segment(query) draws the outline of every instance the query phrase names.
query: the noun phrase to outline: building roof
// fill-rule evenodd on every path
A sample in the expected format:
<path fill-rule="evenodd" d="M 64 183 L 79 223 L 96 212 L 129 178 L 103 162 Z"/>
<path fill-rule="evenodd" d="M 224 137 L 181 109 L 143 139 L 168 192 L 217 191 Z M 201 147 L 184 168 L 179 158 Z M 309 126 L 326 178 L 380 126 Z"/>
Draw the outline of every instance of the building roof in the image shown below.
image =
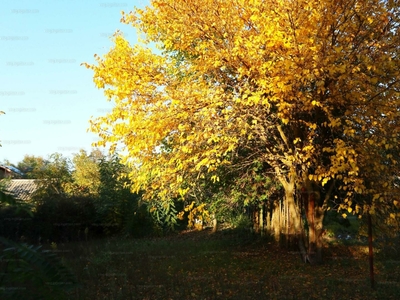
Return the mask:
<path fill-rule="evenodd" d="M 24 176 L 24 173 L 22 172 L 17 168 L 13 166 L 10 166 L 0 165 L 0 170 L 3 170 L 5 174 L 8 174 L 12 176 L 20 177 Z"/>
<path fill-rule="evenodd" d="M 38 185 L 35 179 L 11 179 L 10 181 L 5 184 L 5 192 L 11 195 L 16 199 L 26 201 L 30 200 L 33 193 L 37 190 L 38 186 Z"/>
<path fill-rule="evenodd" d="M 19 175 L 19 176 L 23 176 L 24 175 L 23 172 L 22 172 L 17 168 L 13 166 L 4 166 L 13 172 Z"/>

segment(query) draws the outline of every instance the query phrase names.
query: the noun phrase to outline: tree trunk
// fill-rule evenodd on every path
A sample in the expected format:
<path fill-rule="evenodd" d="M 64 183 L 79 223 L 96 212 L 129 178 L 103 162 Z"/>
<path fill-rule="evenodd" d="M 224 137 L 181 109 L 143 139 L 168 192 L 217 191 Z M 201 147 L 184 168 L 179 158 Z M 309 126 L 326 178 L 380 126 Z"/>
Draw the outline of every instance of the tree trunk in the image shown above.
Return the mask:
<path fill-rule="evenodd" d="M 281 232 L 285 239 L 287 248 L 297 245 L 298 247 L 301 236 L 301 217 L 298 205 L 296 204 L 295 199 L 296 172 L 294 168 L 291 165 L 290 172 L 283 175 L 278 167 L 275 168 L 277 174 L 281 174 L 281 176 L 278 175 L 278 179 L 282 184 L 284 191 L 283 207 L 279 210 L 280 220 L 280 228 Z M 276 212 L 274 210 L 274 215 Z"/>
<path fill-rule="evenodd" d="M 264 205 L 260 205 L 259 216 L 259 225 L 261 236 L 265 235 L 264 234 Z"/>
<path fill-rule="evenodd" d="M 308 223 L 308 249 L 307 253 L 310 263 L 314 262 L 317 250 L 316 241 L 316 236 L 315 215 L 315 196 L 313 192 L 311 192 L 308 196 L 308 201 L 306 211 L 306 215 Z"/>
<path fill-rule="evenodd" d="M 323 235 L 324 231 L 323 226 L 323 222 L 325 213 L 325 209 L 322 207 L 318 206 L 315 210 L 315 214 L 314 219 L 315 221 L 314 226 L 315 224 L 316 240 L 316 255 L 315 259 L 316 263 L 322 263 L 322 259 L 323 239 Z"/>
<path fill-rule="evenodd" d="M 269 234 L 271 231 L 271 208 L 269 202 L 267 206 L 266 221 L 266 229 Z"/>
<path fill-rule="evenodd" d="M 256 206 L 252 206 L 254 207 L 253 216 L 253 228 L 255 233 L 259 233 L 259 212 Z"/>
<path fill-rule="evenodd" d="M 302 190 L 302 200 L 305 210 L 306 219 L 308 224 L 308 230 L 309 228 L 307 239 L 308 243 L 307 260 L 311 263 L 322 263 L 323 236 L 323 222 L 328 200 L 333 189 L 334 183 L 331 183 L 331 185 L 325 196 L 325 199 L 321 200 L 319 189 L 320 188 L 308 180 Z"/>
<path fill-rule="evenodd" d="M 212 229 L 212 233 L 216 233 L 218 229 L 218 222 L 214 214 L 213 216 L 212 223 L 213 227 Z"/>
<path fill-rule="evenodd" d="M 280 209 L 280 205 L 277 203 L 275 203 L 275 207 L 273 208 L 271 220 L 271 229 L 275 240 L 278 244 L 280 241 L 281 230 L 280 213 L 281 215 Z"/>
<path fill-rule="evenodd" d="M 301 233 L 301 217 L 298 206 L 296 205 L 294 191 L 295 185 L 294 187 L 294 181 L 290 183 L 287 189 L 285 189 L 285 199 L 287 211 L 287 220 L 286 229 L 288 242 L 288 246 L 295 246 L 297 247 L 301 245 L 299 243 L 302 236 Z"/>
<path fill-rule="evenodd" d="M 368 236 L 369 254 L 369 258 L 370 276 L 371 288 L 374 289 L 375 289 L 374 269 L 373 252 L 373 242 L 372 227 L 372 223 L 371 216 L 370 212 L 367 212 L 368 224 Z"/>

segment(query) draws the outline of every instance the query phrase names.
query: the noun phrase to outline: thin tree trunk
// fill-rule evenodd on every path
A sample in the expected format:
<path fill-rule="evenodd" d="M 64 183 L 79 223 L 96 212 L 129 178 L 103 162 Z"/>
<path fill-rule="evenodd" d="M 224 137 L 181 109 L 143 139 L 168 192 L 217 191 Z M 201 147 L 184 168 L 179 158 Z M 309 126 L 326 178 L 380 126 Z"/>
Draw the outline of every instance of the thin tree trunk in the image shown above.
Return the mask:
<path fill-rule="evenodd" d="M 368 221 L 368 233 L 369 253 L 369 258 L 370 276 L 370 280 L 372 289 L 375 289 L 374 271 L 373 252 L 373 243 L 372 228 L 372 224 L 371 215 L 368 211 L 367 215 Z"/>
<path fill-rule="evenodd" d="M 316 231 L 315 229 L 316 237 L 316 247 L 315 252 L 316 250 L 315 262 L 318 263 L 322 263 L 322 259 L 323 239 L 323 231 L 324 233 L 323 224 L 324 216 L 325 212 L 322 208 L 318 207 L 317 207 L 315 211 L 316 211 L 315 220 L 315 225 Z"/>
<path fill-rule="evenodd" d="M 213 227 L 212 229 L 212 233 L 216 233 L 218 229 L 218 222 L 214 214 L 213 216 L 212 223 Z"/>
<path fill-rule="evenodd" d="M 259 233 L 260 228 L 259 227 L 259 211 L 256 206 L 253 213 L 253 228 L 256 233 Z"/>
<path fill-rule="evenodd" d="M 280 241 L 281 228 L 280 225 L 281 225 L 280 220 L 280 205 L 276 203 L 275 202 L 275 207 L 273 208 L 271 220 L 271 226 L 273 231 L 273 235 L 276 242 L 279 243 Z"/>
<path fill-rule="evenodd" d="M 316 252 L 317 252 L 316 241 L 316 237 L 315 216 L 315 196 L 313 191 L 309 191 L 311 192 L 308 195 L 308 203 L 306 211 L 306 213 L 308 224 L 309 233 L 308 238 L 308 258 L 311 264 L 315 261 Z"/>
<path fill-rule="evenodd" d="M 264 234 L 264 205 L 262 205 L 264 204 L 260 205 L 259 218 L 259 225 L 261 236 L 265 235 Z"/>

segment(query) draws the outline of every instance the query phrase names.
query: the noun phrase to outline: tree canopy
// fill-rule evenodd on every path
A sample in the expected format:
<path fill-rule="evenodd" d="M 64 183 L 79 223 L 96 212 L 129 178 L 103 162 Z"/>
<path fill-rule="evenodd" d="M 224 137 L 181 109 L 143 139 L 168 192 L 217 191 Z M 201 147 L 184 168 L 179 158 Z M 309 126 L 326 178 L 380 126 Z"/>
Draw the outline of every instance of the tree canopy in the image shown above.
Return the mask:
<path fill-rule="evenodd" d="M 220 180 L 220 170 L 238 170 L 261 162 L 265 174 L 272 174 L 283 186 L 293 235 L 301 232 L 300 207 L 300 191 L 317 201 L 316 205 L 324 211 L 334 190 L 341 209 L 360 212 L 384 206 L 392 206 L 398 160 L 400 103 L 399 1 L 365 0 L 318 1 L 260 0 L 193 0 L 152 0 L 150 7 L 122 14 L 122 22 L 136 27 L 143 38 L 144 45 L 131 46 L 121 33 L 115 33 L 113 49 L 102 57 L 95 55 L 97 64 L 85 66 L 94 71 L 94 82 L 116 106 L 107 116 L 91 120 L 91 130 L 100 135 L 99 146 L 110 142 L 113 149 L 122 144 L 127 154 L 125 160 L 133 169 L 130 175 L 136 189 L 145 191 L 143 196 L 167 201 L 172 197 L 187 197 L 202 179 Z M 361 195 L 370 201 L 355 201 L 355 195 Z"/>

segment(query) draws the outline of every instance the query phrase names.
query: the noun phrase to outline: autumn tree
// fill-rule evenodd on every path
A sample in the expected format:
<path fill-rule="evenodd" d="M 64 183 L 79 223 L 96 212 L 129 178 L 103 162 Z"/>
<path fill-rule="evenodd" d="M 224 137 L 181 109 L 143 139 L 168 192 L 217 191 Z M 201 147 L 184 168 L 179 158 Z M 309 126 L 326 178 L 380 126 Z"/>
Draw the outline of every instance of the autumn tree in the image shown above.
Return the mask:
<path fill-rule="evenodd" d="M 398 151 L 399 131 L 399 6 L 397 1 L 367 0 L 282 1 L 206 0 L 199 1 L 167 0 L 153 0 L 150 7 L 123 14 L 122 22 L 136 27 L 143 37 L 144 45 L 131 46 L 121 33 L 115 34 L 113 48 L 104 57 L 96 56 L 96 65 L 84 64 L 94 71 L 94 82 L 116 106 L 110 114 L 91 121 L 91 129 L 103 139 L 97 145 L 111 144 L 111 150 L 122 144 L 127 154 L 124 161 L 132 167 L 131 177 L 135 189 L 145 191 L 145 197 L 168 204 L 171 198 L 189 196 L 203 177 L 218 182 L 221 168 L 244 168 L 257 162 L 265 165 L 265 178 L 271 173 L 283 186 L 284 198 L 279 214 L 284 210 L 285 222 L 280 225 L 276 238 L 283 234 L 300 245 L 305 260 L 320 261 L 322 222 L 329 199 L 337 194 L 340 208 L 358 212 L 371 212 L 381 204 L 390 205 L 392 201 L 387 190 L 395 188 L 392 176 L 384 176 L 368 181 L 369 174 L 386 173 L 388 163 L 397 166 L 398 161 L 384 150 Z M 356 205 L 353 201 L 356 194 L 372 200 Z M 307 218 L 309 232 L 305 233 L 302 218 L 303 211 Z M 238 153 L 246 153 L 238 163 Z M 159 51 L 151 50 L 155 44 Z"/>

